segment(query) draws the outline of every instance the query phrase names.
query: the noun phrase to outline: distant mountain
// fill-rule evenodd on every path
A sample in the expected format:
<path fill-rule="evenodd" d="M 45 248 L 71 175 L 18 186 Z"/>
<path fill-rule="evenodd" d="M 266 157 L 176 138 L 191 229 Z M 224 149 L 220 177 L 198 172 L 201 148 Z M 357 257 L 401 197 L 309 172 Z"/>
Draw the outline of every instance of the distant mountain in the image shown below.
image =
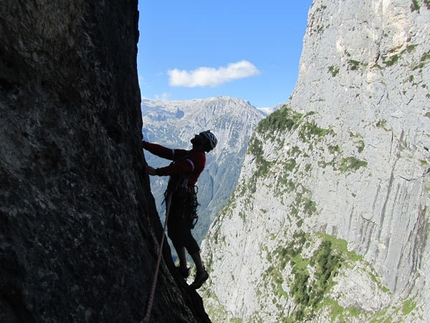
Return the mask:
<path fill-rule="evenodd" d="M 287 104 L 287 102 L 279 104 L 278 104 L 272 107 L 258 108 L 257 109 L 265 115 L 267 116 L 283 107 L 283 106 Z"/>
<path fill-rule="evenodd" d="M 141 105 L 143 124 L 143 138 L 148 141 L 161 144 L 170 148 L 178 148 L 191 149 L 190 139 L 196 134 L 204 130 L 211 130 L 216 136 L 218 140 L 218 146 L 211 152 L 207 154 L 207 167 L 201 175 L 197 184 L 199 189 L 198 198 L 200 205 L 198 210 L 199 216 L 199 221 L 194 231 L 196 239 L 200 242 L 206 233 L 213 217 L 226 203 L 237 183 L 247 147 L 249 138 L 260 120 L 266 116 L 245 100 L 228 97 L 215 97 L 206 99 L 198 99 L 186 101 L 160 101 L 143 99 Z M 151 177 L 151 186 L 160 214 L 164 216 L 163 194 L 167 183 L 167 177 Z M 145 152 L 145 156 L 149 165 L 156 167 L 167 166 L 170 162 Z"/>

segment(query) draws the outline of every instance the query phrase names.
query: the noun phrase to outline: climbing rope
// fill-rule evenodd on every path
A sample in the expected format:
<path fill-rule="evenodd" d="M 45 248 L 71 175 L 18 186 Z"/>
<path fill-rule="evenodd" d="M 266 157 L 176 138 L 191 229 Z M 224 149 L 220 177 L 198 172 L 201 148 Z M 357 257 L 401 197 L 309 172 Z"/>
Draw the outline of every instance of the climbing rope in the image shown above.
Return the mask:
<path fill-rule="evenodd" d="M 147 323 L 149 320 L 153 303 L 156 285 L 157 283 L 158 273 L 162 255 L 163 245 L 165 239 L 167 226 L 167 223 L 170 210 L 171 198 L 171 194 L 170 192 L 167 196 L 166 203 L 166 214 L 164 226 L 158 255 L 156 268 L 153 280 L 149 298 L 146 310 L 145 318 L 144 316 L 143 320 L 139 323 Z"/>

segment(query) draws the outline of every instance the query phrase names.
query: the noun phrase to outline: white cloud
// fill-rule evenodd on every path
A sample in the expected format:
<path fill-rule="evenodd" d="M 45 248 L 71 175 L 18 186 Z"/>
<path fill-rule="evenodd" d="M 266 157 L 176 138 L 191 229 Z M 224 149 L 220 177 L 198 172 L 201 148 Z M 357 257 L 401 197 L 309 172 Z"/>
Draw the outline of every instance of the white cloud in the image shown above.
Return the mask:
<path fill-rule="evenodd" d="M 170 96 L 170 94 L 166 93 L 164 93 L 160 95 L 155 95 L 155 98 L 156 100 L 165 101 L 169 100 Z"/>
<path fill-rule="evenodd" d="M 185 70 L 172 69 L 168 71 L 169 79 L 169 84 L 172 86 L 195 87 L 200 86 L 200 87 L 209 86 L 214 87 L 233 80 L 244 78 L 260 74 L 259 70 L 249 61 L 243 60 L 238 62 L 229 64 L 227 67 L 221 67 L 217 69 L 206 67 L 201 67 L 189 72 Z"/>

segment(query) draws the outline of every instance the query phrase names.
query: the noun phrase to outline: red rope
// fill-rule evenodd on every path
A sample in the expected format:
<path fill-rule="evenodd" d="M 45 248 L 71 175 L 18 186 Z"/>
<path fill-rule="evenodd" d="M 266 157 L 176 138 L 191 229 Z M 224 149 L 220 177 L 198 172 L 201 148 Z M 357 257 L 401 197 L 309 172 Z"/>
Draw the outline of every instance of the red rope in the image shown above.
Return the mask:
<path fill-rule="evenodd" d="M 162 237 L 161 239 L 156 268 L 153 280 L 150 294 L 146 310 L 145 318 L 144 316 L 143 320 L 139 323 L 147 323 L 149 320 L 153 303 L 155 291 L 158 275 L 162 254 L 163 245 L 165 238 L 167 226 L 167 223 L 170 209 L 171 199 L 171 193 L 169 193 L 167 197 L 166 204 L 166 215 L 165 220 Z"/>

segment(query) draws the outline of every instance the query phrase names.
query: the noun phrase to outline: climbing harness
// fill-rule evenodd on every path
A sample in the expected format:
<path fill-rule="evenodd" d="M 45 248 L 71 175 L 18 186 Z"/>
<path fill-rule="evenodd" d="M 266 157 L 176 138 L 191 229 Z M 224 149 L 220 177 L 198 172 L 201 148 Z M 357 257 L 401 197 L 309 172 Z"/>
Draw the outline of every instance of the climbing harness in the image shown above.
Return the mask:
<path fill-rule="evenodd" d="M 156 269 L 155 271 L 151 289 L 146 311 L 145 317 L 143 319 L 140 323 L 147 323 L 149 320 L 152 307 L 154 298 L 158 275 L 159 269 L 160 264 L 162 255 L 163 245 L 165 239 L 167 226 L 168 217 L 170 212 L 170 208 L 172 195 L 170 192 L 166 197 L 166 213 L 164 226 L 158 254 Z"/>
<path fill-rule="evenodd" d="M 189 185 L 189 174 L 182 174 L 180 175 L 172 175 L 169 180 L 167 188 L 164 194 L 166 200 L 168 194 L 175 196 L 173 205 L 180 205 L 185 208 L 180 213 L 186 217 L 192 230 L 198 222 L 197 207 L 201 204 L 199 204 L 197 199 L 198 187 L 195 185 Z M 186 155 L 175 161 L 186 159 L 190 155 Z M 181 199 L 181 203 L 177 203 L 177 199 Z"/>
<path fill-rule="evenodd" d="M 200 204 L 199 205 L 197 198 L 198 188 L 196 185 L 189 188 L 189 200 L 188 202 L 191 209 L 190 212 L 189 217 L 190 225 L 191 229 L 193 229 L 197 223 L 199 218 L 197 214 L 197 209 Z"/>

